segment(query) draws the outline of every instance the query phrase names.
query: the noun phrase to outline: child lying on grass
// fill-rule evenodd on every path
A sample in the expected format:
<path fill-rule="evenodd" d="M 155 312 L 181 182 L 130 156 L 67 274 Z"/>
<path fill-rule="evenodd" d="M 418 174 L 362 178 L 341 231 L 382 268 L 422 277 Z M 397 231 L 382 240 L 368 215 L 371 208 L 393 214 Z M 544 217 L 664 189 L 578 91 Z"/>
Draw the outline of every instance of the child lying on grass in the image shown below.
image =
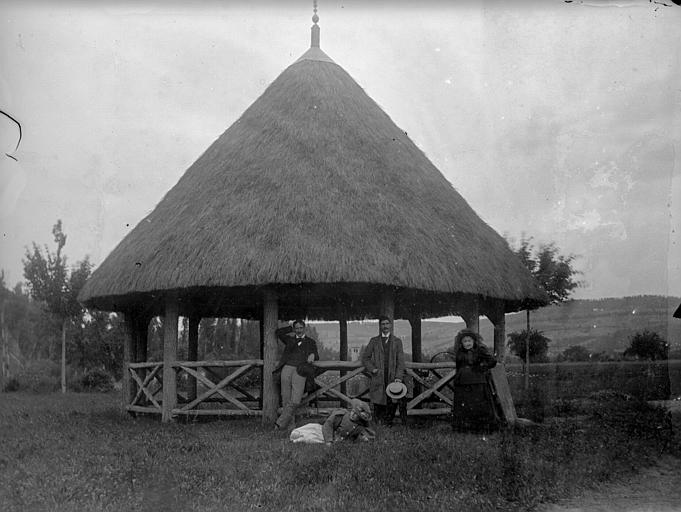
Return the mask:
<path fill-rule="evenodd" d="M 290 440 L 295 443 L 324 443 L 328 445 L 332 443 L 345 440 L 356 441 L 369 441 L 375 439 L 375 432 L 368 426 L 371 419 L 371 411 L 368 404 L 358 399 L 352 399 L 350 409 L 337 409 L 333 410 L 323 425 L 316 423 L 307 424 L 293 430 L 290 435 Z"/>

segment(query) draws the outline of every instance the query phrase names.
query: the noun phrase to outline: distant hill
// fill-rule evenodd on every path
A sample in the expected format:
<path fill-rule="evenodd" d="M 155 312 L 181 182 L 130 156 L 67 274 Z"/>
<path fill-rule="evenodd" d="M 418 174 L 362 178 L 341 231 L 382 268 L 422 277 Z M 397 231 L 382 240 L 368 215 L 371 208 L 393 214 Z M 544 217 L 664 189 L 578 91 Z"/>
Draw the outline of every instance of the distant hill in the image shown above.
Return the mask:
<path fill-rule="evenodd" d="M 551 339 L 549 346 L 549 355 L 556 355 L 572 345 L 582 345 L 592 352 L 622 352 L 628 347 L 629 337 L 638 331 L 645 329 L 656 331 L 670 343 L 672 349 L 681 349 L 681 319 L 672 318 L 673 311 L 679 306 L 681 298 L 658 296 L 635 296 L 631 297 L 588 300 L 575 300 L 559 305 L 547 307 L 531 312 L 531 327 L 538 329 Z M 451 347 L 456 333 L 465 325 L 461 322 L 423 321 L 422 326 L 423 353 L 433 354 Z M 365 345 L 369 339 L 378 334 L 378 325 L 376 321 L 348 323 L 348 343 L 349 347 Z M 322 322 L 313 324 L 319 336 L 319 341 L 329 348 L 339 350 L 339 330 L 338 323 Z M 526 323 L 526 312 L 506 315 L 506 333 L 524 330 Z M 397 320 L 395 324 L 395 332 L 404 342 L 406 351 L 411 351 L 411 331 L 408 321 Z M 485 318 L 481 316 L 480 323 L 481 334 L 490 347 L 493 342 L 493 325 Z"/>

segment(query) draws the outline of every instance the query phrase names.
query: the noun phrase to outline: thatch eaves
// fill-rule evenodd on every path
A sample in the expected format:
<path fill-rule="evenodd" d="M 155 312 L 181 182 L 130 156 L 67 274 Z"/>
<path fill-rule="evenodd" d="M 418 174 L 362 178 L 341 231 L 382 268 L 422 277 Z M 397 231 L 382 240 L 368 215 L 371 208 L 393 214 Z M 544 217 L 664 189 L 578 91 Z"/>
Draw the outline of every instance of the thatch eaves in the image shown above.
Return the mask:
<path fill-rule="evenodd" d="M 153 210 L 117 246 L 92 275 L 78 298 L 86 304 L 104 309 L 114 309 L 147 296 L 157 296 L 170 291 L 192 290 L 196 298 L 206 289 L 216 296 L 235 290 L 244 299 L 254 287 L 316 285 L 333 290 L 344 285 L 381 285 L 443 297 L 454 294 L 506 300 L 508 310 L 519 309 L 524 301 L 543 302 L 546 298 L 501 236 L 485 223 L 410 139 L 340 66 L 314 47 L 279 76 L 253 104 L 203 153 Z M 451 304 L 432 311 L 447 315 Z"/>

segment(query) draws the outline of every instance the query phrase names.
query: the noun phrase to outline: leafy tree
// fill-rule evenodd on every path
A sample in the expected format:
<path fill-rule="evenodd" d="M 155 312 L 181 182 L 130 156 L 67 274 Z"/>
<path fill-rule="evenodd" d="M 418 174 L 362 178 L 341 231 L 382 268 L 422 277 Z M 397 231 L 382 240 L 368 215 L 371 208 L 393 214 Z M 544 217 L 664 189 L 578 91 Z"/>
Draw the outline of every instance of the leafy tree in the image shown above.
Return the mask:
<path fill-rule="evenodd" d="M 532 275 L 539 286 L 546 292 L 550 304 L 556 304 L 566 301 L 579 284 L 574 278 L 580 273 L 572 267 L 576 256 L 572 254 L 565 256 L 559 254 L 559 250 L 554 242 L 542 244 L 535 250 L 532 241 L 532 237 L 526 237 L 523 233 L 518 247 L 513 250 L 511 242 L 509 244 L 516 255 Z M 524 354 L 525 372 L 525 388 L 529 389 L 529 365 L 531 361 L 532 342 L 525 344 L 526 350 Z M 526 334 L 531 333 L 530 320 L 530 310 L 537 308 L 534 306 L 527 306 L 527 325 Z"/>
<path fill-rule="evenodd" d="M 532 237 L 526 237 L 523 233 L 517 247 L 513 248 L 514 242 L 510 242 L 511 249 L 530 272 L 539 286 L 546 291 L 550 304 L 557 304 L 567 300 L 580 283 L 574 278 L 581 273 L 572 267 L 577 256 L 572 254 L 565 256 L 560 254 L 559 249 L 554 242 L 541 244 L 536 249 L 532 242 Z"/>
<path fill-rule="evenodd" d="M 558 249 L 554 243 L 540 245 L 537 252 L 536 261 L 536 266 L 532 273 L 536 280 L 547 293 L 551 304 L 557 304 L 568 300 L 574 289 L 579 286 L 579 282 L 574 280 L 575 275 L 579 273 L 573 269 L 572 264 L 576 256 L 574 255 L 563 256 L 558 253 Z"/>
<path fill-rule="evenodd" d="M 535 329 L 530 329 L 529 334 L 529 359 L 531 363 L 546 362 L 548 359 L 547 355 L 548 351 L 548 344 L 551 340 L 544 335 L 543 332 Z M 528 338 L 527 329 L 519 332 L 513 332 L 508 334 L 508 345 L 512 352 L 522 359 L 524 359 L 527 351 L 527 340 Z"/>
<path fill-rule="evenodd" d="M 662 360 L 667 359 L 668 355 L 669 346 L 665 340 L 655 332 L 646 329 L 641 332 L 638 332 L 629 338 L 630 344 L 623 354 L 626 356 L 633 356 L 640 359 L 651 360 Z"/>
<path fill-rule="evenodd" d="M 77 300 L 77 295 L 91 272 L 92 266 L 87 257 L 72 269 L 68 269 L 66 256 L 62 253 L 67 237 L 63 232 L 61 220 L 58 220 L 52 231 L 56 245 L 56 251 L 52 252 L 45 244 L 44 252 L 37 244 L 33 243 L 33 251 L 26 250 L 24 262 L 24 276 L 27 281 L 29 292 L 32 298 L 42 303 L 47 311 L 56 317 L 61 323 L 62 357 L 62 392 L 66 392 L 66 335 L 68 324 L 78 317 L 82 317 L 84 310 Z"/>
<path fill-rule="evenodd" d="M 573 345 L 564 350 L 561 355 L 561 359 L 564 361 L 577 362 L 589 361 L 591 356 L 590 352 L 584 347 L 580 345 Z"/>

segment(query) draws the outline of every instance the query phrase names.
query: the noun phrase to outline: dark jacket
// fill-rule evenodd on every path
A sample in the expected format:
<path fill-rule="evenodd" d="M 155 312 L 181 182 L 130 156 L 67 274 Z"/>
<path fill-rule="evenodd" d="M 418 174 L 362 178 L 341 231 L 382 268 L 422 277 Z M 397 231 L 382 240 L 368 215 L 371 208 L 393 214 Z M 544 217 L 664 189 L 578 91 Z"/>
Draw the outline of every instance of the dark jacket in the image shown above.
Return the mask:
<path fill-rule="evenodd" d="M 322 429 L 324 440 L 326 442 L 331 442 L 343 440 L 371 440 L 375 438 L 375 432 L 369 427 L 369 423 L 361 420 L 353 421 L 350 416 L 350 410 L 346 409 L 334 409 L 324 423 Z"/>
<path fill-rule="evenodd" d="M 277 367 L 278 370 L 285 365 L 297 366 L 302 363 L 306 362 L 310 354 L 314 354 L 314 361 L 319 360 L 318 350 L 315 340 L 305 335 L 302 340 L 297 340 L 293 334 L 293 326 L 287 326 L 277 329 L 275 333 L 278 339 L 285 345 L 284 351 Z"/>
<path fill-rule="evenodd" d="M 370 374 L 371 378 L 370 387 L 370 399 L 372 403 L 382 405 L 388 404 L 385 389 L 388 384 L 396 379 L 404 381 L 405 375 L 405 364 L 402 340 L 390 334 L 388 345 L 389 350 L 387 354 L 384 352 L 382 340 L 380 336 L 375 337 L 370 340 L 362 356 L 362 364 Z M 387 367 L 387 383 L 384 373 Z M 370 373 L 376 369 L 380 370 L 374 374 Z"/>
<path fill-rule="evenodd" d="M 453 380 L 455 385 L 459 385 L 482 384 L 486 383 L 486 372 L 497 364 L 496 360 L 484 344 L 476 344 L 470 350 L 466 350 L 462 347 L 457 351 L 455 359 L 457 372 Z"/>

